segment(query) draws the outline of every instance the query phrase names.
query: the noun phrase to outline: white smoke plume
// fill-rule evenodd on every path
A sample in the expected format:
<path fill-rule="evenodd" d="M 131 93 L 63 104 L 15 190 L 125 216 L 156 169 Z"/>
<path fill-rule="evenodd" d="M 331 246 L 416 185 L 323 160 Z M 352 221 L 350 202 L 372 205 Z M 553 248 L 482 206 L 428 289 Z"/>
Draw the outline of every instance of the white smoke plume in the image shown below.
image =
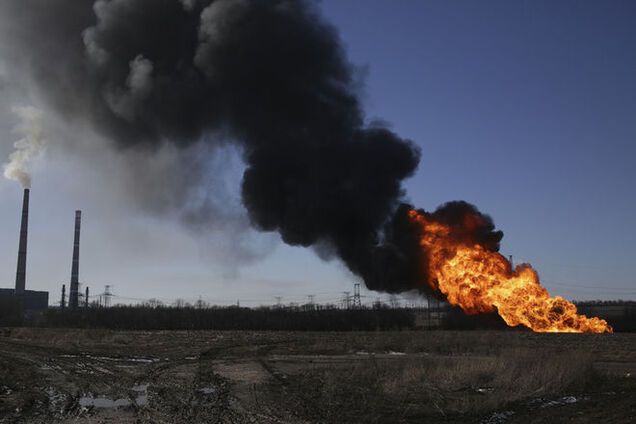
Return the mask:
<path fill-rule="evenodd" d="M 15 107 L 11 110 L 20 118 L 20 123 L 15 128 L 15 132 L 23 137 L 14 143 L 15 150 L 9 157 L 9 161 L 4 164 L 4 176 L 9 179 L 17 181 L 25 188 L 30 188 L 31 184 L 31 177 L 28 168 L 31 161 L 44 151 L 46 144 L 43 128 L 43 113 L 39 109 L 29 106 L 24 107 Z"/>
<path fill-rule="evenodd" d="M 194 7 L 196 4 L 196 0 L 181 0 L 181 2 L 183 5 L 186 11 L 192 11 Z"/>

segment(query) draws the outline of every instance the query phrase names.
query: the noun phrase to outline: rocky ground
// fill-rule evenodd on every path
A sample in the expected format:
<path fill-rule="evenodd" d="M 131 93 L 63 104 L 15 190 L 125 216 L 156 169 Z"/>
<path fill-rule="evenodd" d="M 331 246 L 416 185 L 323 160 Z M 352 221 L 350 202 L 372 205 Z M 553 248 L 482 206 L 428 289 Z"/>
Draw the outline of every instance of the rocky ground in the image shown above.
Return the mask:
<path fill-rule="evenodd" d="M 269 333 L 235 332 L 116 332 L 97 330 L 0 329 L 0 423 L 339 423 L 343 422 L 386 423 L 543 423 L 564 422 L 587 423 L 630 423 L 636 421 L 636 382 L 632 376 L 636 363 L 636 335 L 544 335 L 521 332 Z"/>

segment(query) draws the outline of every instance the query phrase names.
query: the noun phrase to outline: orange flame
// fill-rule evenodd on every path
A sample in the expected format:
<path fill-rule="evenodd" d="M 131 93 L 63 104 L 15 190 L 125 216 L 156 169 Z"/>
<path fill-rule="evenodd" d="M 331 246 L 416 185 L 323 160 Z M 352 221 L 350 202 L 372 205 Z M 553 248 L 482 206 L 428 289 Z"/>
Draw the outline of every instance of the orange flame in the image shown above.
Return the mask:
<path fill-rule="evenodd" d="M 579 332 L 611 333 L 612 329 L 605 320 L 578 315 L 576 306 L 562 297 L 550 297 L 546 289 L 542 287 L 537 273 L 530 265 L 522 264 L 512 271 L 510 262 L 499 253 L 488 250 L 477 244 L 468 243 L 453 236 L 453 230 L 450 226 L 436 221 L 426 214 L 411 209 L 409 219 L 421 227 L 420 245 L 426 258 L 428 279 L 431 288 L 444 294 L 450 304 L 461 307 L 466 314 L 497 312 L 509 326 L 523 325 L 537 332 Z M 474 227 L 478 217 L 466 214 L 463 226 Z"/>

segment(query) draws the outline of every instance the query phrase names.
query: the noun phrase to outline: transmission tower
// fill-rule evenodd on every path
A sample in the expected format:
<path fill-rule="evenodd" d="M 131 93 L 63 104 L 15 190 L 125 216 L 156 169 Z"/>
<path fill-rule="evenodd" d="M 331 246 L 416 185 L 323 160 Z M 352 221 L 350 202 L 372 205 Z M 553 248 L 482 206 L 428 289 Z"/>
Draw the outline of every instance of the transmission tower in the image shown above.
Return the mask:
<path fill-rule="evenodd" d="M 307 310 L 314 310 L 315 308 L 315 295 L 311 294 L 312 295 L 307 295 L 307 302 L 305 306 L 303 307 Z"/>
<path fill-rule="evenodd" d="M 358 309 L 362 307 L 361 303 L 360 288 L 360 283 L 355 283 L 354 286 L 353 307 L 353 308 Z"/>
<path fill-rule="evenodd" d="M 401 306 L 400 305 L 399 301 L 396 295 L 392 294 L 391 294 L 389 298 L 389 302 L 392 309 L 397 309 Z"/>
<path fill-rule="evenodd" d="M 280 308 L 281 308 L 282 304 L 281 305 L 282 300 L 282 296 L 276 296 L 274 297 L 277 303 L 276 304 L 277 307 Z"/>
<path fill-rule="evenodd" d="M 104 299 L 104 306 L 106 307 L 110 307 L 111 301 L 111 299 L 113 295 L 111 291 L 112 287 L 111 285 L 106 285 L 105 287 L 105 291 L 103 295 Z"/>

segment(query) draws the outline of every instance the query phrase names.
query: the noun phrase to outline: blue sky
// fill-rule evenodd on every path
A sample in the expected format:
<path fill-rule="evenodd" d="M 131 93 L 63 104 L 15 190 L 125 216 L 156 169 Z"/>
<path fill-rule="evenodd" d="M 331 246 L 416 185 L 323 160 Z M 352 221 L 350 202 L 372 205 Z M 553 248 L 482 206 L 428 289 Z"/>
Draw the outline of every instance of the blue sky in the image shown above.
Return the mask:
<path fill-rule="evenodd" d="M 418 174 L 407 184 L 409 195 L 415 204 L 430 209 L 447 200 L 462 199 L 469 200 L 491 215 L 505 234 L 502 251 L 534 263 L 551 291 L 577 297 L 604 296 L 597 291 L 564 286 L 622 287 L 636 297 L 636 281 L 631 270 L 636 254 L 636 230 L 631 222 L 636 203 L 633 185 L 636 181 L 636 25 L 636 6 L 633 2 L 571 1 L 437 1 L 405 1 L 399 3 L 374 0 L 362 3 L 350 1 L 324 1 L 325 11 L 340 30 L 355 63 L 368 65 L 368 114 L 386 119 L 402 134 L 411 138 L 422 147 L 423 157 Z"/>
<path fill-rule="evenodd" d="M 501 252 L 534 264 L 550 293 L 578 299 L 636 298 L 636 279 L 632 270 L 636 255 L 636 230 L 632 218 L 636 205 L 636 45 L 636 3 L 629 1 L 453 1 L 323 0 L 321 7 L 328 19 L 338 28 L 350 58 L 366 77 L 364 101 L 369 119 L 380 118 L 390 123 L 395 131 L 415 141 L 422 149 L 422 161 L 417 174 L 406 183 L 409 198 L 416 206 L 431 210 L 444 201 L 465 199 L 491 215 L 505 235 Z M 309 250 L 284 246 L 275 235 L 248 234 L 247 241 L 258 246 L 254 259 L 230 264 L 219 235 L 211 234 L 205 242 L 168 217 L 149 217 L 122 194 L 116 159 L 96 148 L 100 163 L 87 163 L 85 154 L 68 155 L 55 147 L 59 124 L 51 123 L 51 145 L 46 155 L 35 163 L 28 277 L 29 288 L 48 290 L 56 300 L 60 284 L 69 279 L 74 209 L 85 210 L 81 276 L 97 293 L 110 283 L 122 297 L 196 300 L 199 296 L 215 303 L 272 303 L 279 294 L 287 301 L 303 301 L 307 294 L 317 294 L 317 301 L 336 301 L 356 280 L 337 261 L 323 262 Z M 15 182 L 0 181 L 0 286 L 12 287 L 15 271 L 21 190 Z M 0 154 L 5 158 L 11 150 L 12 105 L 37 103 L 29 89 L 8 87 L 0 101 Z M 237 199 L 241 165 L 237 159 L 235 167 L 224 177 L 231 197 Z M 366 293 L 372 299 L 379 295 Z"/>

